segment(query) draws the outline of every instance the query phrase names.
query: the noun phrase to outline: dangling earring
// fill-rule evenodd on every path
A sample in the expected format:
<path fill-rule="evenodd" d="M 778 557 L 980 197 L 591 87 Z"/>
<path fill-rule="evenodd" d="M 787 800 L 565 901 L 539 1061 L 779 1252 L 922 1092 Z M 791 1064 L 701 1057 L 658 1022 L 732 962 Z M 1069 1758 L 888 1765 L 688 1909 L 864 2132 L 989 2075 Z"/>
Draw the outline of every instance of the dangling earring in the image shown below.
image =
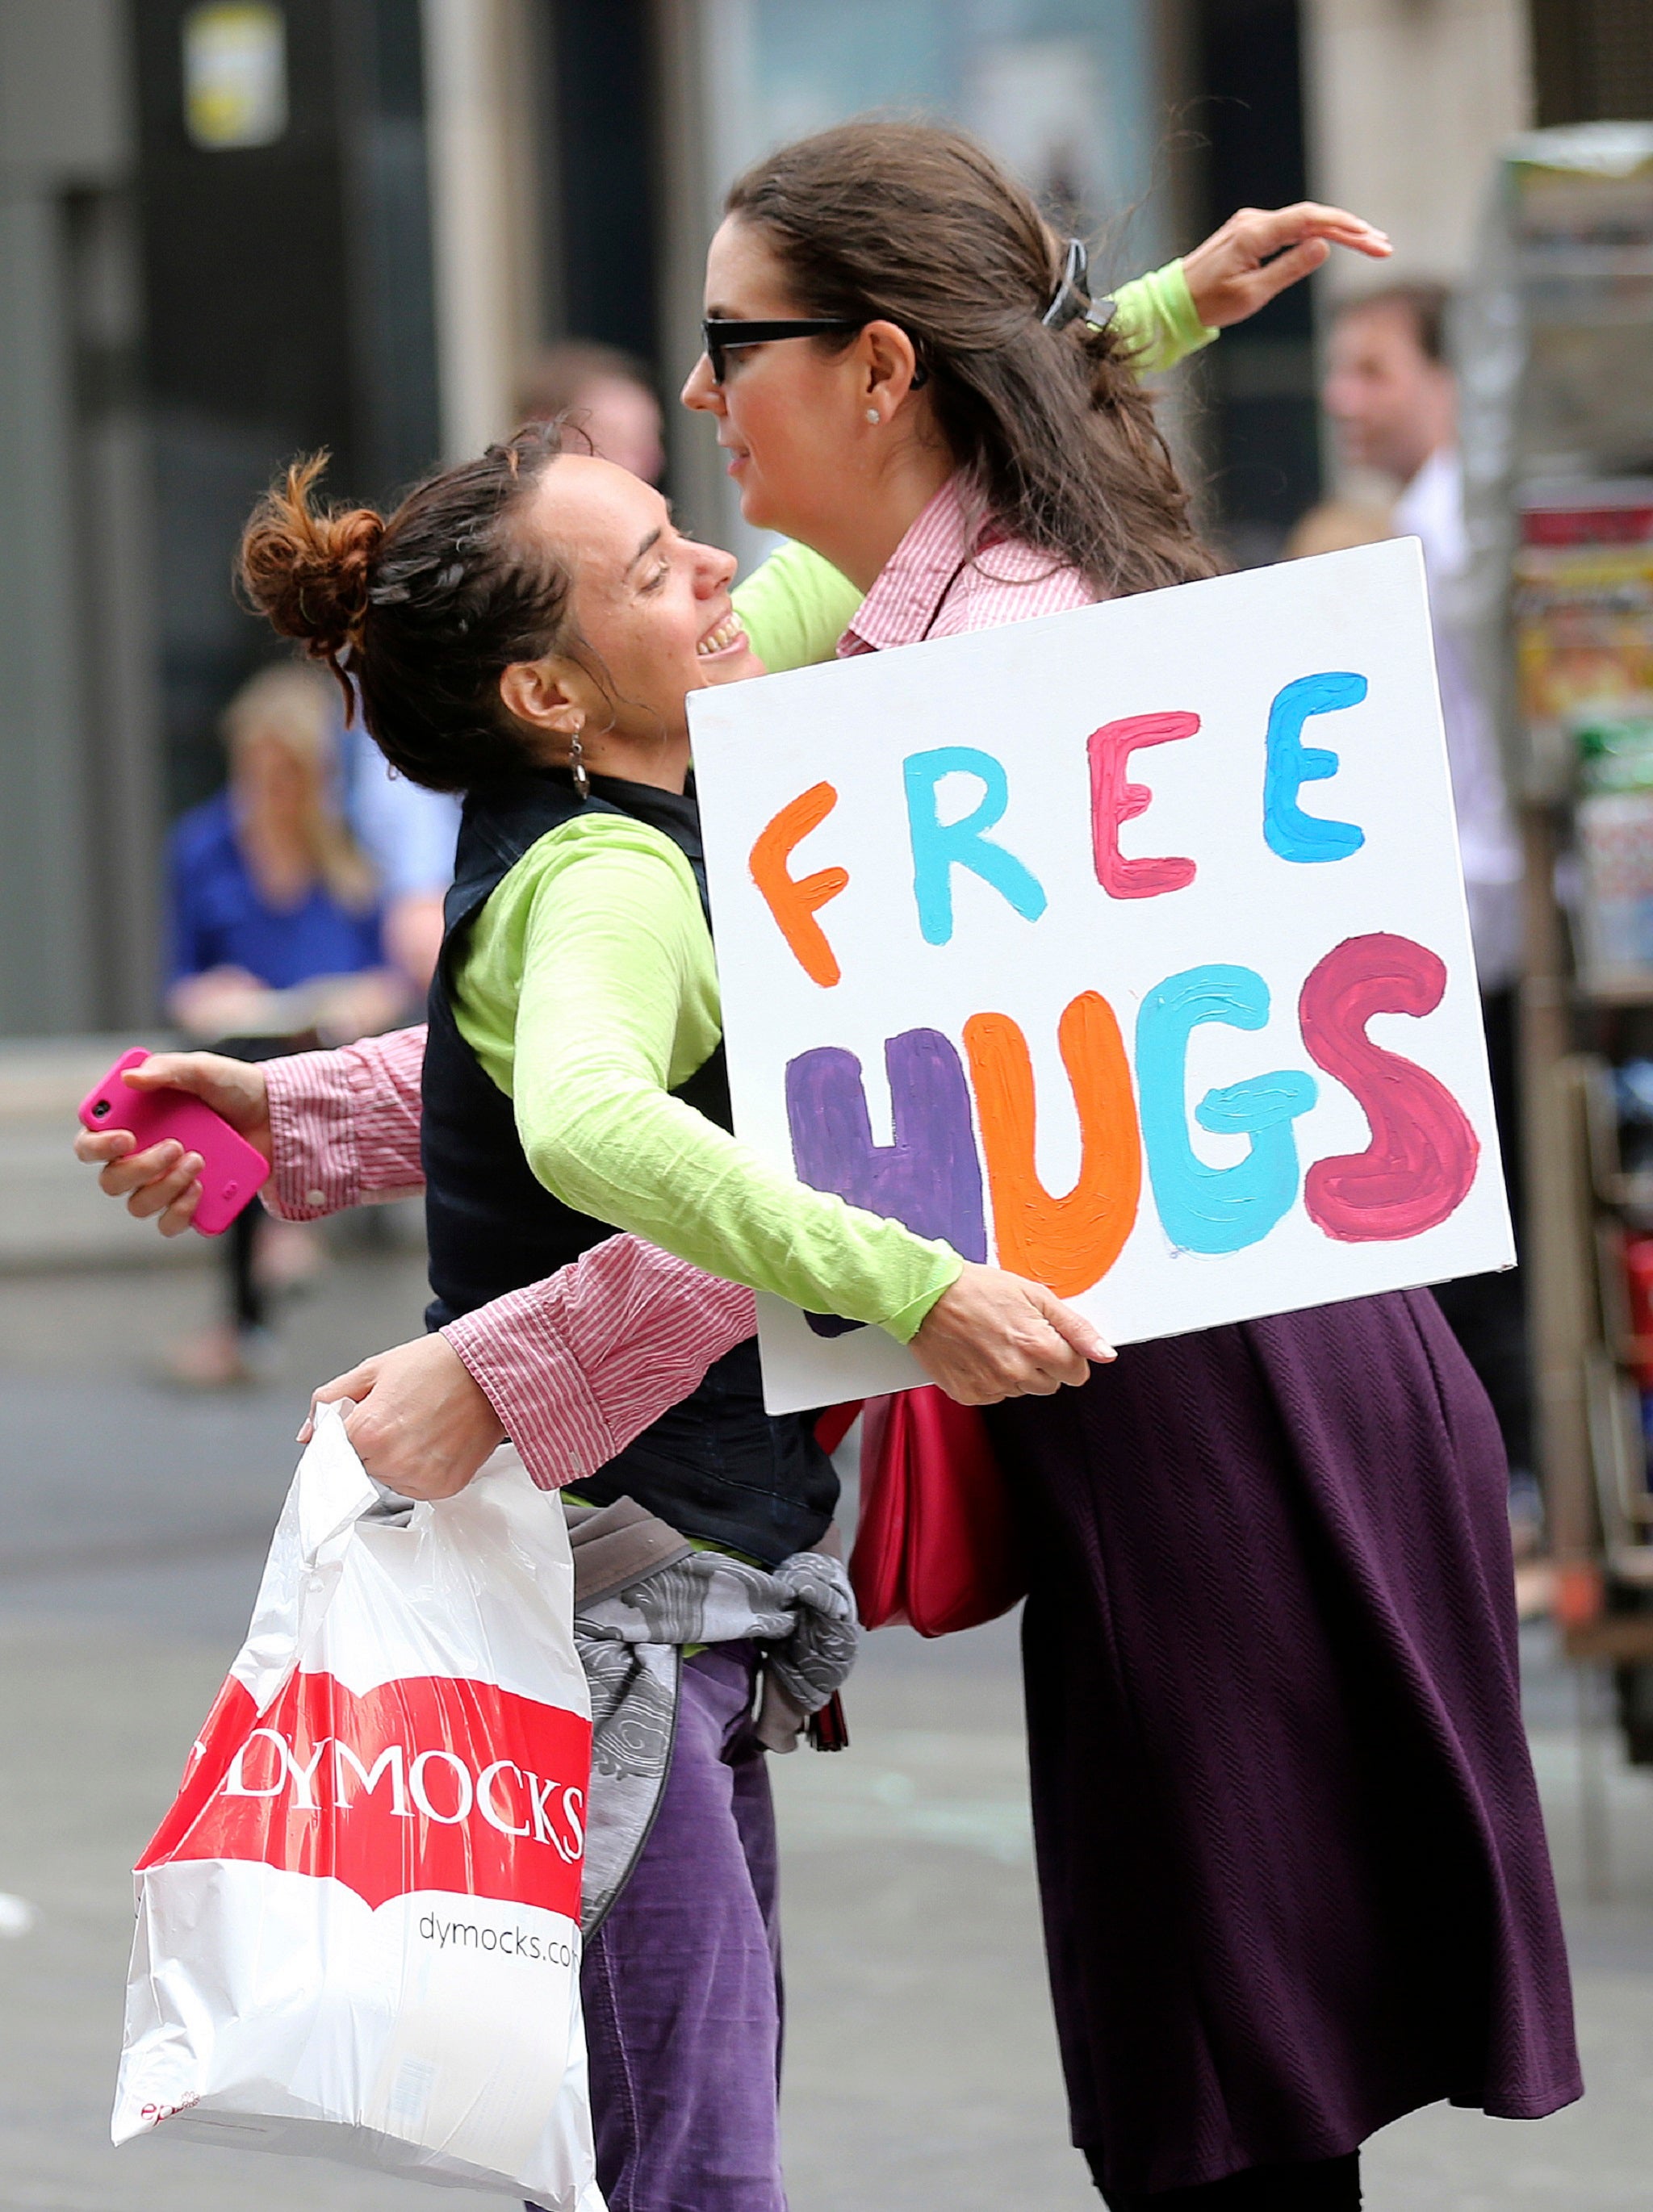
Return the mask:
<path fill-rule="evenodd" d="M 569 765 L 576 794 L 582 802 L 589 799 L 590 793 L 589 778 L 584 762 L 580 728 L 577 726 L 571 734 L 569 748 Z"/>

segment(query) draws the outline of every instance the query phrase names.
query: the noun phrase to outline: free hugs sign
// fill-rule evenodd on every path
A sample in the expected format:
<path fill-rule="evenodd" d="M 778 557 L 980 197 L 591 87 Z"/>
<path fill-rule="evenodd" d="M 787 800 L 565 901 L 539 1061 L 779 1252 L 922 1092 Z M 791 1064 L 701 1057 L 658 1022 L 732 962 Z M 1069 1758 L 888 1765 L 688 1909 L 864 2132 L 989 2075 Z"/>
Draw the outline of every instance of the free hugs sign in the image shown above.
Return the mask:
<path fill-rule="evenodd" d="M 1513 1264 L 1418 544 L 1404 539 L 692 695 L 690 705 L 737 1134 L 804 1181 L 1048 1285 L 1124 1343 Z M 766 1401 L 780 1412 L 911 1386 L 921 1372 L 888 1336 L 759 1298 Z"/>

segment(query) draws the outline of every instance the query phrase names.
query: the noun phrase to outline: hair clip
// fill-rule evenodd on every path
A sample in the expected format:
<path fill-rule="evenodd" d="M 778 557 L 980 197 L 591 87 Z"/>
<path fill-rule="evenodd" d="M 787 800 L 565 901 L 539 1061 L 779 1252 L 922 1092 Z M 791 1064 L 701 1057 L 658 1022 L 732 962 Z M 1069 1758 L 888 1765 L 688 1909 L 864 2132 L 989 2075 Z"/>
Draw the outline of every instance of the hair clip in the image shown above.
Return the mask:
<path fill-rule="evenodd" d="M 1085 313 L 1091 305 L 1086 289 L 1088 278 L 1088 252 L 1084 242 L 1076 237 L 1068 240 L 1062 277 L 1058 289 L 1041 319 L 1044 326 L 1059 331 Z"/>

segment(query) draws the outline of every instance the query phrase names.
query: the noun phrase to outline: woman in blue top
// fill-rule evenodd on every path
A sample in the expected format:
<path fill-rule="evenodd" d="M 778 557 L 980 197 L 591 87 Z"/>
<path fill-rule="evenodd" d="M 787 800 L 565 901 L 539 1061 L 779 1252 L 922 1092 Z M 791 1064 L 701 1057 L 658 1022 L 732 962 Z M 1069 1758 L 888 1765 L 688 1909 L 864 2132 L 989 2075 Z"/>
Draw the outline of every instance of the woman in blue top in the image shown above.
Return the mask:
<path fill-rule="evenodd" d="M 386 962 L 379 884 L 336 804 L 335 709 L 323 678 L 296 664 L 278 664 L 254 677 L 233 700 L 222 725 L 231 764 L 226 788 L 180 818 L 170 847 L 167 1012 L 193 1039 L 255 1060 L 289 1048 L 290 1039 L 341 1043 L 386 1026 L 405 1010 L 407 984 Z M 226 1240 L 230 1310 L 224 1322 L 176 1346 L 168 1364 L 173 1379 L 204 1388 L 250 1380 L 261 1364 L 266 1307 L 257 1248 L 260 1239 L 294 1235 L 254 1207 L 240 1216 Z"/>
<path fill-rule="evenodd" d="M 231 766 L 226 787 L 179 820 L 171 840 L 168 1011 L 179 1025 L 201 1036 L 259 1033 L 270 1017 L 266 994 L 316 984 L 315 1002 L 326 1016 L 396 1011 L 383 952 L 379 894 L 375 876 L 333 802 L 332 704 L 320 679 L 296 665 L 277 665 L 254 677 L 233 700 L 222 723 Z"/>

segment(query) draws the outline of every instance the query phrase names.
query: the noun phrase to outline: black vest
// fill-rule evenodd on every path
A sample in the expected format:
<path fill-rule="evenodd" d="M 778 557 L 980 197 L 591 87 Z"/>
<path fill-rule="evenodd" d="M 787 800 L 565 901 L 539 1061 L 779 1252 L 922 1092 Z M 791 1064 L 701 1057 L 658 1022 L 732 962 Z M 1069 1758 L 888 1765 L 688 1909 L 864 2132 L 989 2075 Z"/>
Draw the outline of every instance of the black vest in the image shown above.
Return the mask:
<path fill-rule="evenodd" d="M 541 836 L 583 811 L 621 813 L 645 822 L 673 840 L 691 864 L 704 905 L 707 892 L 697 811 L 692 797 L 599 776 L 583 808 L 566 773 L 546 769 L 469 795 L 465 801 L 441 955 L 431 988 L 422 1084 L 422 1140 L 432 1302 L 426 1316 L 431 1328 L 550 1274 L 613 1233 L 611 1226 L 580 1213 L 555 1197 L 534 1176 L 517 1134 L 512 1103 L 486 1073 L 454 1022 L 447 981 L 456 951 L 497 884 Z M 599 1504 L 627 1494 L 686 1535 L 710 1540 L 772 1565 L 823 1535 L 836 1504 L 837 1480 L 805 1415 L 766 1415 L 755 1338 L 716 1361 L 696 1389 L 579 1488 Z M 726 1130 L 732 1126 L 722 1044 L 674 1094 Z"/>

